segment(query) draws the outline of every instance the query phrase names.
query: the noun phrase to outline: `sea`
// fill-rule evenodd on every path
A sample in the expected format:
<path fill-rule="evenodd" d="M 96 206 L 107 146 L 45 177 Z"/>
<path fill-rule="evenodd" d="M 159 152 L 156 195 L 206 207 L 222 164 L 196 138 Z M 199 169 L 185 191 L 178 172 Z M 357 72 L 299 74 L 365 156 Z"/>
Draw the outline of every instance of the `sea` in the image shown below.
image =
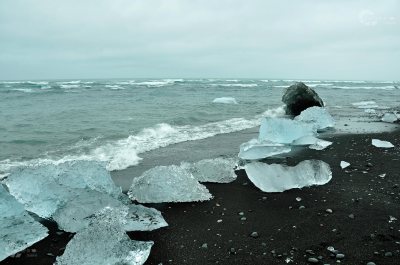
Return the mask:
<path fill-rule="evenodd" d="M 296 81 L 301 81 L 316 91 L 324 101 L 327 108 L 338 123 L 334 133 L 358 133 L 373 132 L 393 129 L 390 124 L 384 124 L 379 120 L 383 113 L 398 110 L 400 95 L 400 83 L 392 81 L 285 80 L 271 79 L 104 79 L 102 80 L 51 80 L 29 81 L 0 81 L 0 176 L 5 176 L 16 167 L 50 163 L 56 164 L 73 160 L 88 160 L 103 161 L 118 185 L 127 187 L 132 178 L 153 166 L 191 161 L 222 156 L 236 156 L 239 150 L 239 144 L 257 136 L 258 128 L 262 117 L 275 117 L 284 115 L 283 104 L 281 100 L 284 90 Z"/>

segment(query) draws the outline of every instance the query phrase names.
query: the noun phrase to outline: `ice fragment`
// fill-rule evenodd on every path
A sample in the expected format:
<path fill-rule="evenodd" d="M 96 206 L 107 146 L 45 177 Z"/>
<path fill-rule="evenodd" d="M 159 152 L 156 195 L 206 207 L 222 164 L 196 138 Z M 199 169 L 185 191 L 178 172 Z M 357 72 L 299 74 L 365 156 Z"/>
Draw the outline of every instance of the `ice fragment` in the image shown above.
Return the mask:
<path fill-rule="evenodd" d="M 301 114 L 295 117 L 295 120 L 316 124 L 317 130 L 322 130 L 330 127 L 334 127 L 335 123 L 334 119 L 333 118 L 326 109 L 327 108 L 319 107 L 311 107 L 302 111 Z"/>
<path fill-rule="evenodd" d="M 383 148 L 393 148 L 394 146 L 393 144 L 387 141 L 384 141 L 376 139 L 372 139 L 372 145 L 376 147 Z"/>
<path fill-rule="evenodd" d="M 328 164 L 319 160 L 306 160 L 293 167 L 277 164 L 269 164 L 257 162 L 253 162 L 245 165 L 244 167 L 248 177 L 254 184 L 256 186 L 265 192 L 281 192 L 289 189 L 298 188 L 314 185 L 322 185 L 328 183 L 332 177 L 332 173 Z"/>
<path fill-rule="evenodd" d="M 143 173 L 141 176 L 134 179 L 128 193 L 129 197 L 133 200 L 143 203 L 179 202 L 203 201 L 211 199 L 212 197 L 207 188 L 198 182 L 191 173 L 179 166 L 172 165 L 170 166 L 157 166 Z"/>
<path fill-rule="evenodd" d="M 345 161 L 341 161 L 340 164 L 341 168 L 343 169 L 348 167 L 349 165 L 350 167 L 350 163 L 349 163 Z"/>
<path fill-rule="evenodd" d="M 25 210 L 22 204 L 21 204 L 12 196 L 8 193 L 4 187 L 0 183 L 0 261 L 1 261 L 8 257 L 21 251 L 48 236 L 48 230 L 38 222 L 35 221 Z"/>
<path fill-rule="evenodd" d="M 244 143 L 240 145 L 240 151 L 238 155 L 239 158 L 247 160 L 254 160 L 261 159 L 284 153 L 287 153 L 291 151 L 291 147 L 283 144 L 275 143 L 268 141 L 263 141 L 261 142 L 257 139 L 253 139 L 248 142 Z"/>

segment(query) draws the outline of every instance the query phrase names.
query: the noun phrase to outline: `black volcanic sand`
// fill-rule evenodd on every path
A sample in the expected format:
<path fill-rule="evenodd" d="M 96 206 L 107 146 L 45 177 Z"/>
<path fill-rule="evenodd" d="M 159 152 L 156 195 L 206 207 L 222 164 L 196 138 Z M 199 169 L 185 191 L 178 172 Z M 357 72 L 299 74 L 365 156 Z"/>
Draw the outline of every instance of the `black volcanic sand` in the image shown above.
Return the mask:
<path fill-rule="evenodd" d="M 214 196 L 211 201 L 194 203 L 149 204 L 161 211 L 169 226 L 152 232 L 137 232 L 129 233 L 132 239 L 151 240 L 155 242 L 147 264 L 287 264 L 286 259 L 293 260 L 288 264 L 308 264 L 308 258 L 320 258 L 319 264 L 334 264 L 340 261 L 326 248 L 332 246 L 345 256 L 340 260 L 341 264 L 366 264 L 371 261 L 378 265 L 400 264 L 400 131 L 390 133 L 355 135 L 330 136 L 324 138 L 333 141 L 333 145 L 322 151 L 306 149 L 284 159 L 267 161 L 294 165 L 305 159 L 320 159 L 330 164 L 333 172 L 333 179 L 327 185 L 286 191 L 282 193 L 264 193 L 254 186 L 247 178 L 243 170 L 237 171 L 238 179 L 231 184 L 205 184 Z M 50 229 L 50 236 L 23 252 L 19 258 L 8 258 L 0 264 L 52 264 L 56 257 L 49 254 L 60 255 L 72 234 L 65 233 L 58 235 L 54 224 Z M 371 138 L 388 140 L 397 147 L 388 149 L 377 148 L 371 145 Z M 339 165 L 342 159 L 352 164 L 347 169 L 341 169 Z M 390 221 L 390 215 L 399 219 Z M 255 237 L 249 235 L 254 232 L 258 232 Z M 295 200 L 298 196 L 302 201 Z"/>

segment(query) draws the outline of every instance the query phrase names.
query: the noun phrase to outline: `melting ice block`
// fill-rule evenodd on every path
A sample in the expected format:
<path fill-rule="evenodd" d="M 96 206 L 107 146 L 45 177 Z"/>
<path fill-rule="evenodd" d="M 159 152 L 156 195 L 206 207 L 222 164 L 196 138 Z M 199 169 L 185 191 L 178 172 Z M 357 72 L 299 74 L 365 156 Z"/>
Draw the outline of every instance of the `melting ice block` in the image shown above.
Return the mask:
<path fill-rule="evenodd" d="M 316 107 L 311 107 L 304 110 L 299 115 L 295 117 L 295 120 L 316 124 L 317 130 L 322 130 L 330 127 L 334 127 L 335 123 L 334 119 L 333 118 L 326 109 L 322 107 L 318 107 L 314 106 Z"/>
<path fill-rule="evenodd" d="M 317 134 L 315 125 L 310 123 L 300 122 L 302 121 L 293 120 L 282 118 L 264 118 L 261 123 L 259 134 L 259 141 L 269 141 L 277 143 L 288 144 L 292 143 L 295 140 L 305 136 L 313 136 Z"/>
<path fill-rule="evenodd" d="M 283 144 L 275 143 L 267 141 L 263 141 L 261 142 L 257 139 L 253 139 L 248 142 L 244 143 L 240 145 L 240 151 L 238 155 L 239 158 L 247 160 L 256 160 L 265 158 L 284 153 L 287 153 L 291 151 L 291 147 Z"/>
<path fill-rule="evenodd" d="M 196 162 L 192 163 L 182 162 L 180 167 L 189 171 L 194 177 L 196 179 L 200 182 L 230 183 L 236 179 L 236 174 L 234 173 L 234 169 L 236 165 L 236 159 L 230 158 L 217 158 L 213 159 L 206 159 Z"/>
<path fill-rule="evenodd" d="M 48 236 L 48 230 L 38 222 L 35 221 L 25 210 L 22 204 L 21 204 L 3 188 L 3 187 L 0 183 L 0 261 L 3 260 L 9 256 L 21 251 Z"/>
<path fill-rule="evenodd" d="M 82 192 L 67 202 L 56 211 L 53 215 L 53 219 L 57 222 L 60 229 L 70 232 L 77 232 L 88 227 L 94 215 L 109 207 L 111 207 L 116 210 L 111 213 L 117 213 L 120 215 L 112 217 L 122 223 L 124 223 L 123 227 L 125 231 L 151 231 L 168 225 L 159 211 L 155 209 L 133 204 L 127 205 L 107 194 L 91 190 L 82 190 Z"/>
<path fill-rule="evenodd" d="M 298 188 L 314 185 L 323 185 L 329 182 L 333 176 L 329 165 L 323 161 L 317 160 L 306 160 L 293 167 L 277 164 L 267 164 L 259 162 L 253 162 L 245 165 L 244 167 L 248 177 L 254 184 L 256 186 L 265 192 L 281 192 L 289 189 Z"/>
<path fill-rule="evenodd" d="M 114 209 L 107 208 L 92 219 L 90 225 L 76 234 L 72 240 L 68 244 L 63 255 L 57 258 L 55 265 L 110 265 L 114 264 L 139 265 L 144 264 L 150 253 L 153 242 L 144 242 L 131 240 L 125 232 L 118 213 L 114 213 Z"/>
<path fill-rule="evenodd" d="M 207 188 L 198 182 L 189 171 L 179 166 L 172 165 L 170 166 L 157 166 L 145 172 L 139 177 L 134 179 L 128 193 L 129 197 L 133 200 L 143 203 L 179 202 L 203 201 L 211 199 L 212 197 Z"/>
<path fill-rule="evenodd" d="M 380 148 L 393 148 L 394 146 L 393 144 L 387 141 L 384 141 L 376 139 L 372 139 L 372 145 L 373 145 Z"/>
<path fill-rule="evenodd" d="M 49 218 L 61 206 L 85 190 L 92 190 L 108 194 L 115 198 L 119 198 L 122 194 L 120 188 L 116 187 L 111 178 L 103 163 L 91 161 L 73 161 L 64 163 L 57 165 L 49 164 L 15 169 L 4 181 L 13 196 L 24 205 L 26 210 L 30 211 L 44 218 Z"/>
<path fill-rule="evenodd" d="M 222 97 L 218 98 L 215 98 L 213 101 L 213 103 L 231 104 L 238 104 L 235 98 L 231 97 Z"/>

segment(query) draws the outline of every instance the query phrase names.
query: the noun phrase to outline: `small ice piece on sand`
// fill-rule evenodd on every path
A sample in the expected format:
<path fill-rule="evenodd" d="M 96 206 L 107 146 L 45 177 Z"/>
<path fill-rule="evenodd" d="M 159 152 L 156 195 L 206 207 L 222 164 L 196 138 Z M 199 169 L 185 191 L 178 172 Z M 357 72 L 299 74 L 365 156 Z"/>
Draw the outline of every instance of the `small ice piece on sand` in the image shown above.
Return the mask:
<path fill-rule="evenodd" d="M 381 119 L 384 122 L 393 123 L 397 121 L 398 119 L 397 115 L 394 113 L 385 113 Z"/>
<path fill-rule="evenodd" d="M 330 127 L 334 127 L 335 123 L 335 122 L 333 118 L 326 109 L 327 108 L 320 107 L 315 107 L 317 106 L 308 108 L 301 112 L 301 114 L 295 117 L 295 120 L 316 124 L 317 130 L 323 130 Z"/>
<path fill-rule="evenodd" d="M 341 168 L 344 169 L 348 167 L 349 165 L 350 167 L 350 163 L 349 163 L 345 161 L 341 161 L 340 164 Z"/>
<path fill-rule="evenodd" d="M 317 134 L 315 124 L 307 123 L 295 120 L 288 119 L 282 118 L 271 118 L 267 117 L 262 120 L 259 132 L 259 142 L 268 141 L 277 143 L 288 144 L 292 143 L 295 140 L 300 138 L 304 136 L 314 136 Z"/>
<path fill-rule="evenodd" d="M 170 166 L 158 166 L 144 172 L 141 176 L 134 179 L 128 193 L 129 197 L 133 200 L 143 203 L 179 202 L 205 201 L 211 199 L 212 197 L 207 188 L 196 180 L 191 173 L 179 166 L 172 165 Z"/>
<path fill-rule="evenodd" d="M 79 194 L 85 189 L 92 190 L 108 194 L 115 198 L 119 198 L 122 194 L 121 189 L 116 186 L 112 180 L 110 174 L 105 168 L 103 163 L 91 161 L 72 161 L 56 165 L 50 164 L 15 169 L 3 182 L 6 184 L 11 194 L 20 202 L 25 205 L 25 209 L 34 213 L 43 218 L 50 218 L 55 211 L 62 205 Z"/>
<path fill-rule="evenodd" d="M 231 97 L 222 97 L 218 98 L 215 98 L 213 101 L 213 103 L 231 104 L 238 104 L 235 98 Z"/>
<path fill-rule="evenodd" d="M 206 159 L 196 162 L 192 163 L 182 162 L 181 165 L 182 168 L 188 170 L 194 177 L 197 181 L 202 182 L 227 183 L 234 181 L 237 177 L 234 171 L 234 169 L 237 163 L 237 160 L 232 158 L 223 158 L 219 158 L 211 159 Z"/>
<path fill-rule="evenodd" d="M 4 187 L 0 183 L 0 262 L 6 258 L 23 250 L 46 237 L 48 234 L 48 230 L 38 222 L 35 221 L 25 210 L 22 204 L 21 204 L 12 196 L 8 193 Z"/>
<path fill-rule="evenodd" d="M 137 265 L 144 264 L 148 257 L 154 243 L 152 241 L 144 242 L 131 240 L 124 230 L 119 217 L 114 218 L 120 214 L 113 213 L 113 208 L 106 208 L 92 219 L 90 225 L 76 234 L 68 244 L 63 255 L 56 259 L 55 265 L 89 265 L 93 264 L 100 265 L 118 264 Z"/>
<path fill-rule="evenodd" d="M 284 153 L 288 153 L 291 151 L 291 147 L 283 144 L 275 143 L 267 141 L 260 142 L 256 139 L 253 139 L 248 142 L 244 143 L 240 145 L 240 151 L 238 155 L 239 158 L 247 160 L 256 160 L 265 158 L 273 156 Z"/>
<path fill-rule="evenodd" d="M 300 188 L 313 185 L 323 185 L 329 182 L 333 176 L 329 165 L 323 161 L 317 160 L 306 160 L 293 167 L 277 164 L 269 164 L 258 162 L 253 162 L 245 165 L 244 167 L 248 177 L 254 184 L 256 186 L 265 192 L 283 192 L 283 191 L 295 188 Z"/>
<path fill-rule="evenodd" d="M 372 145 L 376 147 L 383 148 L 393 148 L 394 146 L 393 144 L 387 141 L 383 141 L 378 139 L 372 139 Z"/>
<path fill-rule="evenodd" d="M 310 149 L 318 150 L 322 150 L 331 145 L 332 145 L 332 142 L 326 141 L 327 140 L 318 139 L 316 143 L 309 146 Z"/>
<path fill-rule="evenodd" d="M 69 232 L 77 232 L 88 227 L 90 222 L 94 215 L 108 207 L 111 207 L 116 210 L 112 213 L 119 213 L 119 216 L 114 216 L 115 219 L 119 218 L 119 222 L 124 223 L 123 227 L 125 231 L 151 231 L 168 225 L 159 211 L 155 209 L 133 204 L 129 205 L 125 205 L 121 201 L 114 198 L 107 194 L 91 190 L 83 190 L 80 194 L 67 202 L 56 211 L 53 215 L 53 220 L 56 221 L 60 229 Z"/>
<path fill-rule="evenodd" d="M 331 145 L 333 143 L 328 141 L 316 138 L 315 136 L 304 136 L 292 142 L 292 145 L 310 145 L 309 148 L 311 149 L 318 150 L 322 150 Z"/>

